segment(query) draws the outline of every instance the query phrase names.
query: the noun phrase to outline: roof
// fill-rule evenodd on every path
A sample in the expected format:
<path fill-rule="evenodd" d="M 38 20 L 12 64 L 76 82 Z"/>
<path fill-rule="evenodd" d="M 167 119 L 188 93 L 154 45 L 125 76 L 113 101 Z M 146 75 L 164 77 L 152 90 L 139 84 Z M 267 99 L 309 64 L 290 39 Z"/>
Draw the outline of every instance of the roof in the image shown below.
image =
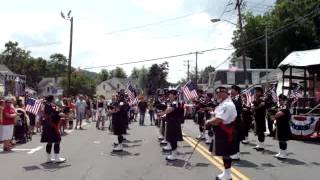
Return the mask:
<path fill-rule="evenodd" d="M 16 74 L 12 72 L 8 67 L 3 64 L 0 64 L 0 73 L 10 75 L 14 75 Z"/>
<path fill-rule="evenodd" d="M 319 60 L 320 54 L 320 49 L 312 49 L 314 50 L 296 51 L 295 51 L 289 54 L 278 66 L 279 68 L 288 66 L 299 67 L 312 66 L 316 65 L 320 65 L 320 58 Z"/>
<path fill-rule="evenodd" d="M 51 86 L 55 86 L 60 84 L 59 83 L 62 81 L 62 77 L 58 77 L 57 79 L 57 83 L 55 83 L 55 78 L 49 77 L 45 78 L 41 78 L 43 79 L 38 83 L 38 86 L 39 88 L 44 87 L 48 85 L 50 83 Z"/>

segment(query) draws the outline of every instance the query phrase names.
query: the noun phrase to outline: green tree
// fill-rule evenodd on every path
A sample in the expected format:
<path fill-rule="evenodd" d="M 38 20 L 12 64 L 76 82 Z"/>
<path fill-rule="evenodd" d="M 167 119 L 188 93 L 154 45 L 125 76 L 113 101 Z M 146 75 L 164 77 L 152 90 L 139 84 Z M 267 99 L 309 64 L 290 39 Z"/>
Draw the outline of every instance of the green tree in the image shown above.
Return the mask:
<path fill-rule="evenodd" d="M 103 82 L 104 81 L 109 79 L 110 77 L 110 72 L 109 74 L 108 70 L 104 69 L 102 69 L 98 75 L 99 81 Z"/>
<path fill-rule="evenodd" d="M 148 69 L 147 69 L 143 66 L 140 70 L 138 81 L 138 84 L 141 90 L 145 92 L 147 88 L 148 76 Z"/>
<path fill-rule="evenodd" d="M 127 76 L 123 68 L 119 67 L 116 67 L 116 68 L 110 71 L 110 78 L 116 77 L 117 78 L 127 78 Z"/>
<path fill-rule="evenodd" d="M 300 50 L 304 50 L 318 48 L 320 44 L 320 20 L 319 16 L 320 0 L 289 1 L 287 0 L 277 0 L 273 9 L 263 15 L 253 15 L 250 11 L 244 15 L 244 29 L 242 39 L 240 39 L 240 31 L 238 30 L 234 31 L 233 45 L 237 50 L 236 54 L 240 56 L 240 50 L 244 45 L 246 48 L 246 55 L 253 58 L 251 66 L 254 68 L 265 68 L 265 40 L 262 38 L 252 41 L 251 40 L 264 36 L 267 28 L 267 32 L 272 32 L 268 39 L 268 47 L 269 51 L 268 55 L 269 59 L 269 67 L 275 68 L 287 55 L 293 51 Z M 305 20 L 301 20 L 301 17 L 305 17 Z M 284 27 L 280 31 L 280 27 Z"/>
<path fill-rule="evenodd" d="M 155 93 L 158 88 L 161 88 L 168 87 L 169 84 L 166 79 L 167 79 L 168 69 L 168 63 L 166 62 L 159 65 L 158 64 L 154 64 L 151 66 L 147 75 L 147 81 L 146 86 L 148 94 L 151 94 Z"/>
<path fill-rule="evenodd" d="M 80 73 L 74 72 L 71 79 L 71 84 L 70 91 L 71 95 L 83 94 L 84 95 L 92 96 L 95 94 L 95 90 L 96 84 L 95 80 L 82 73 Z M 65 90 L 67 89 L 68 83 L 67 77 L 64 77 L 62 81 L 61 80 L 61 85 L 65 92 L 66 92 Z"/>
<path fill-rule="evenodd" d="M 52 77 L 56 77 L 63 76 L 67 73 L 67 64 L 68 60 L 67 59 L 63 54 L 55 53 L 50 56 L 48 66 L 48 76 Z"/>
<path fill-rule="evenodd" d="M 200 72 L 200 79 L 199 83 L 200 81 L 203 85 L 204 84 L 208 83 L 209 79 L 209 75 L 210 73 L 215 71 L 215 68 L 210 65 L 210 66 L 205 67 L 205 69 Z"/>
<path fill-rule="evenodd" d="M 138 68 L 134 67 L 132 70 L 130 77 L 130 79 L 138 79 L 139 77 L 140 70 Z"/>

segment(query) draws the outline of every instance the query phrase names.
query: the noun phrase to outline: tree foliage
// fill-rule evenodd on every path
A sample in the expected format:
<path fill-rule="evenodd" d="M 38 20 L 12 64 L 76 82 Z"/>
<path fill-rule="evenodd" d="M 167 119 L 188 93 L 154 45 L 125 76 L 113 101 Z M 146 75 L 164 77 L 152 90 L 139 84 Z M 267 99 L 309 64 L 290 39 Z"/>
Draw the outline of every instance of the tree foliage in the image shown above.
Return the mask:
<path fill-rule="evenodd" d="M 114 77 L 119 78 L 127 78 L 127 76 L 123 68 L 119 67 L 116 67 L 116 68 L 110 71 L 110 79 Z"/>
<path fill-rule="evenodd" d="M 274 8 L 270 11 L 262 15 L 253 15 L 253 13 L 249 12 L 244 15 L 244 19 L 243 36 L 240 36 L 240 31 L 238 30 L 234 31 L 233 45 L 237 50 L 236 54 L 240 56 L 240 51 L 242 47 L 246 47 L 246 55 L 253 58 L 251 66 L 254 68 L 265 68 L 265 39 L 261 38 L 254 41 L 250 41 L 260 37 L 264 37 L 266 29 L 269 35 L 268 42 L 268 47 L 269 67 L 274 68 L 290 53 L 293 51 L 319 48 L 320 42 L 320 18 L 319 13 L 320 9 L 320 0 L 304 0 L 299 1 L 277 0 Z M 306 17 L 305 18 L 301 20 L 302 17 Z"/>
<path fill-rule="evenodd" d="M 37 86 L 43 77 L 66 77 L 67 73 L 67 58 L 62 54 L 56 53 L 51 55 L 48 60 L 40 57 L 36 58 L 31 56 L 29 51 L 20 48 L 18 43 L 10 41 L 5 44 L 5 49 L 0 55 L 0 63 L 5 65 L 12 71 L 17 74 L 26 75 L 27 79 L 26 80 L 27 86 L 37 89 Z M 76 90 L 85 91 L 84 95 L 90 93 L 93 95 L 92 88 L 93 84 L 95 86 L 93 78 L 92 79 L 89 72 L 83 72 L 81 78 L 77 78 L 77 80 L 71 79 L 71 80 L 76 82 L 72 85 L 77 85 L 77 83 L 81 83 L 82 79 L 84 81 L 81 86 L 76 86 L 72 87 L 74 93 Z M 66 93 L 66 86 L 63 86 L 65 91 Z M 74 68 L 71 69 L 74 71 Z"/>
<path fill-rule="evenodd" d="M 91 96 L 95 94 L 96 82 L 92 79 L 84 74 L 80 72 L 75 72 L 72 74 L 71 83 L 70 94 L 73 95 L 81 94 Z M 62 81 L 61 80 L 61 85 L 63 89 L 67 89 L 68 83 L 67 77 L 64 77 Z"/>

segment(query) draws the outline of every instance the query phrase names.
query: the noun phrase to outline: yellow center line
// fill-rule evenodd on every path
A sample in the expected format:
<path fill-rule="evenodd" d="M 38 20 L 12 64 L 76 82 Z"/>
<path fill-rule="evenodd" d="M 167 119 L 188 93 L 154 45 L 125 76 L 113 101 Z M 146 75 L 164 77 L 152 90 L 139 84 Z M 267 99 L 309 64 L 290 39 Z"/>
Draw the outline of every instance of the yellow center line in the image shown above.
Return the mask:
<path fill-rule="evenodd" d="M 209 152 L 207 148 L 200 144 L 198 144 L 197 151 L 199 152 L 203 155 L 203 153 L 207 155 L 205 156 L 210 162 L 214 161 L 217 163 L 212 163 L 216 166 L 221 170 L 224 170 L 223 163 L 222 159 L 216 156 L 212 156 L 210 152 Z M 236 175 L 240 178 L 244 180 L 249 180 L 250 178 L 245 175 L 237 169 L 232 167 L 231 169 L 232 173 Z M 184 135 L 184 140 L 190 144 L 191 142 L 193 147 L 194 147 L 197 142 L 197 141 L 192 138 L 189 136 L 185 134 Z M 215 164 L 219 163 L 222 169 L 221 169 Z M 201 152 L 199 151 L 202 151 L 202 154 Z"/>

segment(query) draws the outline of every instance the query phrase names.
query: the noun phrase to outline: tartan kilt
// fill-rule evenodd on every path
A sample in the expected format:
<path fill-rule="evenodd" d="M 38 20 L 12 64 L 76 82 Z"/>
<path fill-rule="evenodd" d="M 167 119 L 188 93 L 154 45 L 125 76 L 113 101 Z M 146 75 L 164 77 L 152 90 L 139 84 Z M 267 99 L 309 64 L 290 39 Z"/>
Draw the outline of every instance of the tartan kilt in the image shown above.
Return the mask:
<path fill-rule="evenodd" d="M 236 137 L 237 135 L 235 131 L 233 126 L 227 128 L 232 128 L 232 133 L 230 134 L 222 128 L 220 126 L 215 128 L 214 127 L 215 137 L 215 155 L 218 156 L 229 156 L 237 153 L 236 150 Z"/>

